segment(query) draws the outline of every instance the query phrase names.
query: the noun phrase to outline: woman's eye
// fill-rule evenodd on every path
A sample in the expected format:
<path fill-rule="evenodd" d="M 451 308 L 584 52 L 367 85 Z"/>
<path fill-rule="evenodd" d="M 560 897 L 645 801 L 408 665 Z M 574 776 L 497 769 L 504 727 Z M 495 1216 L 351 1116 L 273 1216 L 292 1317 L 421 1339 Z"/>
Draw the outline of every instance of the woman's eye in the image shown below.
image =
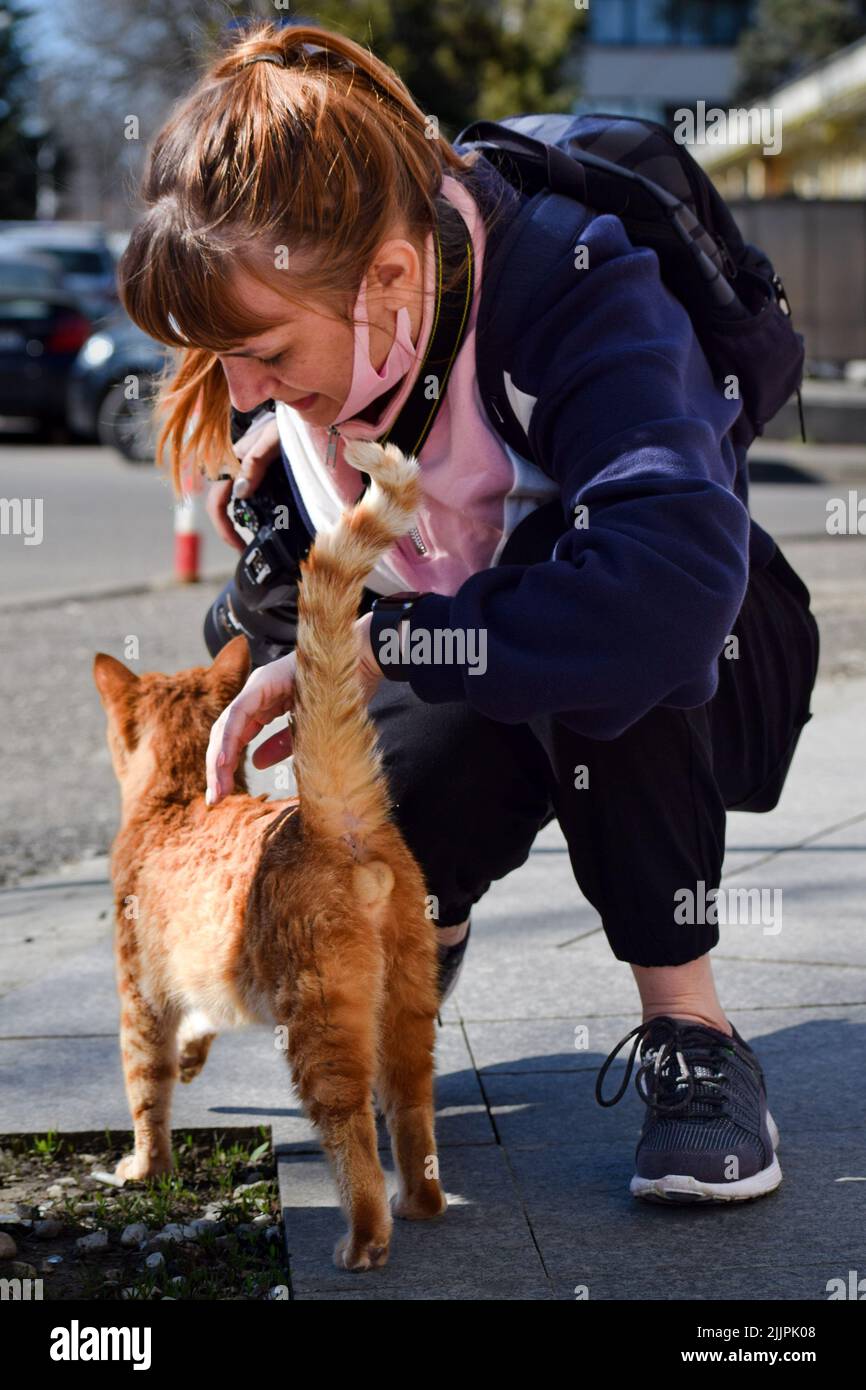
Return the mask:
<path fill-rule="evenodd" d="M 284 351 L 268 359 L 262 359 L 263 365 L 276 365 L 288 356 L 288 350 L 284 350 Z"/>

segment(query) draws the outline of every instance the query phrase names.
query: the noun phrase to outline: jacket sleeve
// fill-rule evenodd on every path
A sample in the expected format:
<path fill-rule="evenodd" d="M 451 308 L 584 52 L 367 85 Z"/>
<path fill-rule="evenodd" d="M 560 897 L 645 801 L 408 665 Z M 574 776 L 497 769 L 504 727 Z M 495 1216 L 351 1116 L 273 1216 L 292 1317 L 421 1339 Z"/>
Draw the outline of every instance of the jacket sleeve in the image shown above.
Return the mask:
<path fill-rule="evenodd" d="M 406 680 L 425 703 L 464 699 L 481 713 L 508 724 L 551 713 L 577 732 L 599 739 L 613 738 L 659 703 L 691 707 L 710 699 L 717 685 L 717 659 L 742 603 L 748 576 L 749 515 L 732 490 L 737 461 L 728 433 L 741 408 L 713 379 L 685 309 L 662 284 L 654 251 L 632 246 L 619 219 L 607 214 L 591 217 L 581 234 L 588 267 L 578 271 L 570 245 L 537 300 L 515 357 L 511 376 L 532 414 L 523 420 L 534 459 L 560 484 L 564 530 L 550 558 L 530 565 L 497 565 L 470 577 L 453 596 L 429 594 L 414 605 L 402 652 L 433 653 L 433 659 L 385 665 L 374 626 L 374 651 L 385 675 Z M 462 660 L 436 660 L 436 630 L 473 632 Z"/>

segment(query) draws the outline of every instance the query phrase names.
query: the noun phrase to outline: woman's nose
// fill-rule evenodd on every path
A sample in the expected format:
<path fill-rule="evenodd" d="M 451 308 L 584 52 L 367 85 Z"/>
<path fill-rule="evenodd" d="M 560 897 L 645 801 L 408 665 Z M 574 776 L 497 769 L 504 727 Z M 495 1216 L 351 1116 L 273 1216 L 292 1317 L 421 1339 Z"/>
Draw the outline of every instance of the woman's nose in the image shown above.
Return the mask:
<path fill-rule="evenodd" d="M 234 408 L 241 412 L 252 410 L 263 401 L 272 397 L 275 389 L 274 380 L 271 370 L 254 359 L 220 359 L 227 381 L 231 403 Z"/>

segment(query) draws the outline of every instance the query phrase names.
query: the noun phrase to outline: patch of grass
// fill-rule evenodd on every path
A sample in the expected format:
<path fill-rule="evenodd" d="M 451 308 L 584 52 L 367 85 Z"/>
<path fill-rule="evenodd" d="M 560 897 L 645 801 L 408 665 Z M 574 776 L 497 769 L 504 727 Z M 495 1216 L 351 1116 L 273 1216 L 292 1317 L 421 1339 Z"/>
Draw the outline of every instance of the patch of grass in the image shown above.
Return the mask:
<path fill-rule="evenodd" d="M 145 1183 L 126 1184 L 122 1189 L 104 1185 L 90 1177 L 93 1169 L 112 1171 L 120 1157 L 131 1150 L 132 1135 L 107 1131 L 103 1134 L 16 1136 L 0 1140 L 0 1205 L 4 1210 L 21 1206 L 35 1223 L 42 1215 L 58 1218 L 63 1228 L 59 1236 L 38 1240 L 32 1230 L 12 1223 L 6 1227 L 18 1246 L 18 1260 L 31 1265 L 43 1280 L 45 1299 L 263 1299 L 274 1286 L 288 1286 L 274 1159 L 268 1130 L 261 1128 L 227 1133 L 206 1131 L 178 1133 L 174 1139 L 172 1172 Z M 169 1223 L 186 1224 L 204 1215 L 206 1207 L 224 1226 L 223 1232 L 205 1234 L 193 1242 L 163 1244 L 159 1248 L 165 1262 L 148 1269 L 145 1250 L 123 1248 L 119 1239 L 126 1225 L 143 1222 L 152 1237 Z M 109 1233 L 105 1251 L 81 1253 L 75 1240 L 96 1229 Z M 260 1178 L 263 1185 L 234 1197 L 235 1188 Z M 61 1195 L 48 1196 L 48 1189 L 65 1177 Z M 43 1264 L 50 1256 L 63 1257 L 55 1266 Z"/>
<path fill-rule="evenodd" d="M 54 1130 L 49 1130 L 44 1136 L 33 1136 L 33 1153 L 47 1164 L 53 1163 L 55 1159 L 59 1157 L 64 1148 L 64 1142 Z"/>

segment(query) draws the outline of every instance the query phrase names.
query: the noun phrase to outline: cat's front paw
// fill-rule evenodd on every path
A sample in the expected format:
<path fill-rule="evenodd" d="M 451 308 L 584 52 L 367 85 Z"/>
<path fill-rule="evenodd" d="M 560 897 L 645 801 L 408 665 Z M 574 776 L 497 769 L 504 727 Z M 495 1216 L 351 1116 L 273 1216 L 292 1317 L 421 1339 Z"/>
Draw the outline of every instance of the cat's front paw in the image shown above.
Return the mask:
<path fill-rule="evenodd" d="M 151 1156 L 134 1153 L 124 1157 L 116 1166 L 114 1176 L 122 1182 L 131 1181 L 143 1181 L 157 1176 L 171 1170 L 171 1159 L 170 1155 Z"/>
<path fill-rule="evenodd" d="M 334 1251 L 334 1262 L 337 1268 L 357 1272 L 363 1272 L 386 1265 L 389 1253 L 389 1238 L 369 1240 L 358 1240 L 349 1232 L 338 1241 Z"/>

